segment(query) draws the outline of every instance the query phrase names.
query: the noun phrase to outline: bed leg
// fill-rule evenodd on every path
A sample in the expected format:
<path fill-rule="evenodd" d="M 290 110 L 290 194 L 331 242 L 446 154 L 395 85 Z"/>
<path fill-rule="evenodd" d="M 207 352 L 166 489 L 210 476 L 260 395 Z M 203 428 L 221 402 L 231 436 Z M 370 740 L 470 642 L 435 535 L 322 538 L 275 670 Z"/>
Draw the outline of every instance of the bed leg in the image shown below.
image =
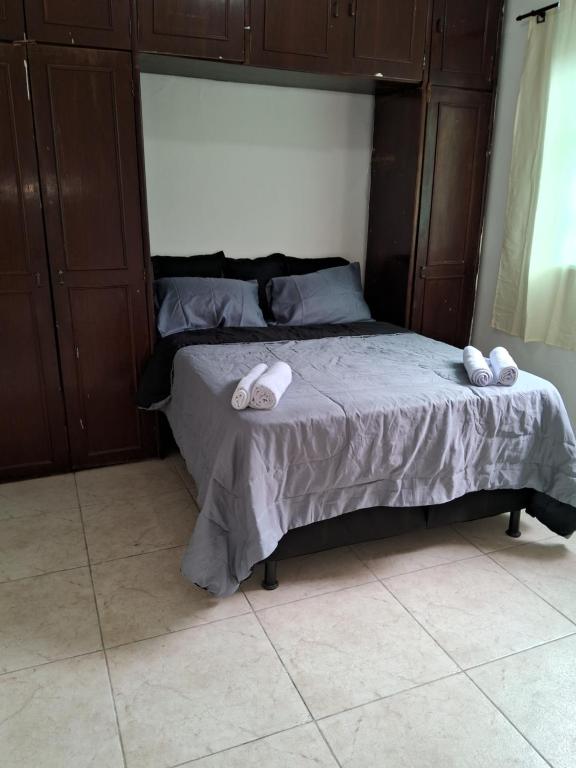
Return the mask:
<path fill-rule="evenodd" d="M 262 587 L 266 590 L 275 590 L 279 585 L 277 577 L 277 562 L 275 561 L 265 560 L 265 567 L 264 578 L 262 582 Z"/>
<path fill-rule="evenodd" d="M 523 510 L 514 510 L 510 512 L 509 528 L 505 531 L 507 535 L 513 538 L 517 538 L 521 537 L 520 525 L 521 511 Z"/>

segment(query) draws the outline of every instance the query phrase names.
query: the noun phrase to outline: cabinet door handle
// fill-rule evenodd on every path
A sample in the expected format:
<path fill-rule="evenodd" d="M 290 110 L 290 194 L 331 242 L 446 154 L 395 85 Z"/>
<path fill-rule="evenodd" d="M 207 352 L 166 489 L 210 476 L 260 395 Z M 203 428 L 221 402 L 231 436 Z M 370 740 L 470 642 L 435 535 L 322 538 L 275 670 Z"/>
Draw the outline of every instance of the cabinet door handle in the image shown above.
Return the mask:
<path fill-rule="evenodd" d="M 339 0 L 332 0 L 332 16 L 336 19 L 339 15 Z"/>
<path fill-rule="evenodd" d="M 435 25 L 435 29 L 437 34 L 441 34 L 442 32 L 442 19 L 443 18 L 439 17 L 436 20 Z"/>
<path fill-rule="evenodd" d="M 351 17 L 355 17 L 357 12 L 356 4 L 356 0 L 350 0 L 349 5 L 349 14 Z"/>

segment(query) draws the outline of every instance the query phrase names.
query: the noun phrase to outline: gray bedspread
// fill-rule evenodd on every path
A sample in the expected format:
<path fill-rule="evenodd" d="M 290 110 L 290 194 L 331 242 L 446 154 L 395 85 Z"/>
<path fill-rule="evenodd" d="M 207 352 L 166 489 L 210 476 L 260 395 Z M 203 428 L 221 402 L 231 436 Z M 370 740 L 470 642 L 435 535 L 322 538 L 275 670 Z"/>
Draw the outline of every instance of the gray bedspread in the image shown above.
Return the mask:
<path fill-rule="evenodd" d="M 287 530 L 362 508 L 415 506 L 443 503 L 478 490 L 532 488 L 576 507 L 576 442 L 561 397 L 551 383 L 522 371 L 515 387 L 471 387 L 461 364 L 461 350 L 414 334 L 191 347 L 180 350 L 174 359 L 172 397 L 162 405 L 188 468 L 198 484 L 200 516 L 183 560 L 183 575 L 218 596 L 232 594 L 257 563 L 272 553 Z M 275 411 L 234 411 L 229 404 L 237 380 L 258 362 L 270 363 L 278 359 L 288 362 L 294 371 L 293 383 Z"/>

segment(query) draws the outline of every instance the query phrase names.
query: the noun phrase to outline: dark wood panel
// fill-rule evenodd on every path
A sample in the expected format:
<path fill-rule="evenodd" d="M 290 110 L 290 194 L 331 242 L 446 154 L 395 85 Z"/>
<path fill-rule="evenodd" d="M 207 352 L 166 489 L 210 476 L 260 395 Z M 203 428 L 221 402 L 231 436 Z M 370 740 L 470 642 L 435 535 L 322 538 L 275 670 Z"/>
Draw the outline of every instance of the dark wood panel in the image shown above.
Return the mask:
<path fill-rule="evenodd" d="M 407 309 L 410 299 L 412 259 L 415 247 L 416 213 L 420 187 L 420 172 L 425 110 L 425 98 L 421 89 L 409 89 L 396 93 L 384 93 L 376 96 L 375 105 L 374 146 L 372 161 L 370 204 L 365 291 L 374 318 L 402 325 L 407 325 Z"/>
<path fill-rule="evenodd" d="M 251 36 L 250 63 L 260 66 L 264 66 L 307 71 L 338 72 L 342 69 L 341 52 L 341 28 L 338 24 L 343 0 L 251 0 Z"/>
<path fill-rule="evenodd" d="M 22 0 L 0 0 L 0 40 L 14 41 L 23 39 L 25 30 L 24 13 Z"/>
<path fill-rule="evenodd" d="M 79 352 L 77 357 L 76 366 L 82 404 L 81 409 L 85 416 L 85 430 L 88 455 L 94 458 L 114 452 L 123 452 L 128 448 L 137 451 L 141 441 L 139 417 L 134 405 L 138 374 L 133 346 L 132 307 L 134 303 L 131 286 L 103 286 L 95 288 L 70 288 L 69 293 L 70 310 L 75 342 Z M 118 412 L 123 413 L 123 418 L 117 419 Z"/>
<path fill-rule="evenodd" d="M 417 258 L 412 315 L 412 327 L 428 336 L 463 346 L 468 341 L 472 314 L 478 264 L 492 97 L 489 93 L 443 88 L 432 89 L 427 120 Z"/>
<path fill-rule="evenodd" d="M 138 0 L 138 45 L 140 50 L 242 62 L 244 58 L 244 30 L 245 0 Z"/>
<path fill-rule="evenodd" d="M 348 37 L 346 48 L 344 70 L 350 72 L 366 74 L 385 78 L 419 82 L 423 77 L 428 4 L 427 0 L 353 0 L 347 3 L 347 15 Z"/>
<path fill-rule="evenodd" d="M 49 0 L 25 0 L 26 18 L 28 37 L 37 41 L 82 46 L 91 46 L 129 50 L 131 46 L 131 23 L 130 0 Z"/>
<path fill-rule="evenodd" d="M 66 470 L 68 464 L 68 450 L 65 419 L 60 382 L 43 229 L 31 110 L 27 95 L 25 72 L 25 48 L 0 43 L 0 112 L 2 119 L 0 134 L 0 229 L 2 241 L 0 251 L 0 479 Z"/>
<path fill-rule="evenodd" d="M 61 361 L 73 461 L 76 467 L 140 458 L 152 452 L 152 422 L 137 413 L 134 403 L 136 377 L 149 351 L 149 336 L 142 237 L 131 58 L 128 53 L 35 46 L 30 51 L 31 76 L 49 254 L 52 271 Z M 100 163 L 106 164 L 106 178 L 99 169 Z"/>
<path fill-rule="evenodd" d="M 463 311 L 464 280 L 462 275 L 457 275 L 447 276 L 427 279 L 424 283 L 422 302 L 421 332 L 425 335 L 455 346 L 465 346 L 469 339 L 463 332 L 462 325 L 458 321 Z"/>
<path fill-rule="evenodd" d="M 129 204 L 124 187 L 121 147 L 116 139 L 117 125 L 117 111 L 109 107 L 115 97 L 115 70 L 107 67 L 92 67 L 88 70 L 72 64 L 63 63 L 52 66 L 49 71 L 50 121 L 54 137 L 55 181 L 59 188 L 57 201 L 63 234 L 64 262 L 66 270 L 121 269 L 127 266 L 127 246 L 124 222 L 127 213 L 134 219 L 138 213 L 125 207 Z"/>
<path fill-rule="evenodd" d="M 185 77 L 193 77 L 219 81 L 278 86 L 283 87 L 353 93 L 375 94 L 381 85 L 381 81 L 360 75 L 338 75 L 327 73 L 282 69 L 276 69 L 186 57 L 172 56 L 150 53 L 143 53 L 138 56 L 138 65 L 142 72 Z"/>
<path fill-rule="evenodd" d="M 435 0 L 434 7 L 431 65 L 431 81 L 435 84 L 468 88 L 491 89 L 493 82 L 498 41 L 498 35 L 502 12 L 503 0 Z"/>
<path fill-rule="evenodd" d="M 479 111 L 484 106 L 483 102 L 470 104 L 457 93 L 455 99 L 451 93 L 447 101 L 431 106 L 436 123 L 435 164 L 428 237 L 428 266 L 461 264 L 467 252 L 467 246 L 470 234 L 470 218 L 474 214 L 473 205 L 478 202 L 474 195 L 476 188 L 475 170 L 479 159 L 477 151 Z"/>

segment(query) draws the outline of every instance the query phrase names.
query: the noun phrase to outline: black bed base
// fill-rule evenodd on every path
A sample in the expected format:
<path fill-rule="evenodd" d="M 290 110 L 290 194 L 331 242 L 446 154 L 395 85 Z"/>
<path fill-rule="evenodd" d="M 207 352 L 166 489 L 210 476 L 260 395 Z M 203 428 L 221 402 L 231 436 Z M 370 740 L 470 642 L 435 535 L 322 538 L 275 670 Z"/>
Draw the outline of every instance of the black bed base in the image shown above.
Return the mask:
<path fill-rule="evenodd" d="M 530 489 L 512 490 L 479 491 L 444 504 L 419 507 L 395 508 L 380 507 L 360 510 L 291 530 L 284 535 L 274 552 L 264 561 L 265 571 L 262 586 L 266 591 L 278 588 L 277 565 L 279 561 L 294 557 L 371 540 L 390 537 L 420 529 L 430 528 L 494 516 L 510 511 L 509 525 L 506 534 L 517 539 L 521 534 L 519 529 L 521 510 L 530 507 L 534 492 Z"/>

